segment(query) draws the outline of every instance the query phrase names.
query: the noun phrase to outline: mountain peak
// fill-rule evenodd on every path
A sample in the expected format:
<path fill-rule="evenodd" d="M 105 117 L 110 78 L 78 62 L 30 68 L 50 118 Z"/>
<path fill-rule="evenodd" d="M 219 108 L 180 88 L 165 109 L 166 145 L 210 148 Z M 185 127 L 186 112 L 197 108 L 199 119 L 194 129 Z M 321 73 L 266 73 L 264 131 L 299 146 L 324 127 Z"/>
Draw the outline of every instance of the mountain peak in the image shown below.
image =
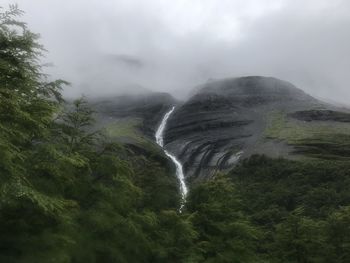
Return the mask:
<path fill-rule="evenodd" d="M 290 156 L 294 150 L 288 142 L 282 143 L 280 139 L 272 140 L 267 136 L 273 119 L 280 115 L 287 121 L 293 123 L 298 121 L 289 114 L 299 111 L 305 111 L 325 108 L 324 104 L 288 82 L 271 77 L 253 76 L 247 76 L 213 81 L 203 84 L 196 94 L 178 108 L 170 119 L 165 140 L 167 148 L 178 156 L 183 163 L 186 176 L 190 181 L 209 177 L 218 170 L 231 169 L 240 158 L 245 158 L 253 154 L 262 152 L 273 157 Z"/>
<path fill-rule="evenodd" d="M 313 100 L 313 98 L 300 89 L 299 89 L 292 84 L 286 81 L 271 77 L 257 76 L 244 76 L 246 77 L 230 78 L 220 80 L 212 81 L 202 85 L 198 92 L 195 96 L 200 96 L 204 94 L 208 95 L 212 94 L 219 96 L 223 96 L 232 98 L 237 97 L 235 98 L 243 99 L 247 97 L 259 97 L 265 101 L 282 100 L 286 99 L 305 100 Z"/>

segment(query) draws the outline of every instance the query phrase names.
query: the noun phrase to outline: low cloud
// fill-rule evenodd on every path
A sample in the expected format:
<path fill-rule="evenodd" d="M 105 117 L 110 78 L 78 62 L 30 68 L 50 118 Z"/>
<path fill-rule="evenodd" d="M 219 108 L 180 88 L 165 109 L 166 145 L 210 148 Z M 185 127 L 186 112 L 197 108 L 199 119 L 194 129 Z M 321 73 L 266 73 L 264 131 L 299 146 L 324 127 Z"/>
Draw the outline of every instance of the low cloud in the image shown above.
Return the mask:
<path fill-rule="evenodd" d="M 147 90 L 167 91 L 181 98 L 185 97 L 194 86 L 209 79 L 247 75 L 264 75 L 277 77 L 291 82 L 313 95 L 346 103 L 350 98 L 349 78 L 350 62 L 350 1 L 300 0 L 246 0 L 236 1 L 192 0 L 165 1 L 157 0 L 144 1 L 128 0 L 104 1 L 92 0 L 88 1 L 78 0 L 73 1 L 63 0 L 18 0 L 19 7 L 26 12 L 24 19 L 33 31 L 41 34 L 43 43 L 49 51 L 46 61 L 55 63 L 55 67 L 47 69 L 53 76 L 69 80 L 73 85 L 65 90 L 66 96 L 77 96 L 82 93 L 95 96 L 124 93 L 132 90 L 137 93 Z M 11 1 L 4 1 L 4 6 Z"/>

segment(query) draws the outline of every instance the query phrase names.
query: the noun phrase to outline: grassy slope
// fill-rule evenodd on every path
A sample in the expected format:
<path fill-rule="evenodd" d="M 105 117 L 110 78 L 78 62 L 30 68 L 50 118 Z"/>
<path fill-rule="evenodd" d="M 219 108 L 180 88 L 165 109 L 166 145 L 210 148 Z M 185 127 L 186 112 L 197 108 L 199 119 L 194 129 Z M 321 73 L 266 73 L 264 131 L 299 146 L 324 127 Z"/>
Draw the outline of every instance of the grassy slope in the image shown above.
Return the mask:
<path fill-rule="evenodd" d="M 114 140 L 124 143 L 128 143 L 137 145 L 139 147 L 147 149 L 147 150 L 156 154 L 162 154 L 161 149 L 156 145 L 154 141 L 144 135 L 140 130 L 142 124 L 142 120 L 138 118 L 124 118 L 107 124 L 104 128 L 104 134 L 108 137 Z"/>
<path fill-rule="evenodd" d="M 350 124 L 346 123 L 325 121 L 320 121 L 308 122 L 300 121 L 290 118 L 283 112 L 277 112 L 277 111 L 270 114 L 267 121 L 268 125 L 265 131 L 265 137 L 269 139 L 282 140 L 287 142 L 287 144 L 294 146 L 296 153 L 304 154 L 309 157 L 326 159 L 349 160 L 350 158 Z"/>

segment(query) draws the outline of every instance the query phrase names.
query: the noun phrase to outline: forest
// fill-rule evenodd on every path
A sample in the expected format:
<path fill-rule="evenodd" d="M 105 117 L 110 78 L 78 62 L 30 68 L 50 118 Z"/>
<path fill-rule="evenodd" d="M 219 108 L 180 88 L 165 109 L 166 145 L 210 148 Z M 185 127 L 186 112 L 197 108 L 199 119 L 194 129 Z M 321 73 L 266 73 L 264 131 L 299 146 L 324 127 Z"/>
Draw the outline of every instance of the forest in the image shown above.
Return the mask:
<path fill-rule="evenodd" d="M 46 52 L 39 39 L 20 19 L 22 12 L 15 6 L 1 10 L 0 17 L 0 262 L 12 263 L 65 262 L 79 263 L 108 262 L 276 262 L 350 262 L 350 165 L 349 161 L 329 160 L 300 160 L 274 159 L 261 155 L 255 155 L 242 161 L 229 172 L 216 174 L 213 178 L 191 186 L 187 202 L 183 212 L 178 211 L 180 198 L 176 179 L 173 174 L 173 169 L 164 155 L 151 149 L 134 149 L 113 141 L 94 128 L 94 112 L 83 98 L 76 100 L 72 103 L 65 101 L 60 91 L 70 84 L 63 80 L 51 81 L 49 76 L 44 74 L 40 59 Z"/>

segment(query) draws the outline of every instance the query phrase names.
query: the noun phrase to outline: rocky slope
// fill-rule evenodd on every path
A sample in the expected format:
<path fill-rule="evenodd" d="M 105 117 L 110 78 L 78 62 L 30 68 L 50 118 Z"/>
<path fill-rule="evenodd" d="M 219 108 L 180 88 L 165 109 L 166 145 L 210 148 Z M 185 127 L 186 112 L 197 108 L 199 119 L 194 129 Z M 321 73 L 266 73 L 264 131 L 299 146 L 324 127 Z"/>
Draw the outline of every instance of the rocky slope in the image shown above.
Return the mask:
<path fill-rule="evenodd" d="M 165 133 L 165 147 L 179 158 L 183 164 L 186 178 L 189 183 L 209 178 L 219 171 L 224 171 L 233 167 L 239 160 L 256 153 L 263 154 L 273 157 L 302 158 L 326 158 L 333 159 L 350 158 L 350 116 L 349 111 L 322 102 L 314 98 L 287 82 L 278 79 L 267 77 L 251 76 L 209 82 L 197 88 L 197 92 L 189 100 L 180 103 L 168 94 L 164 93 L 151 93 L 140 96 L 125 96 L 95 100 L 91 102 L 96 111 L 99 126 L 106 127 L 110 135 L 129 144 L 143 148 L 154 147 L 149 143 L 154 140 L 155 131 L 164 115 L 175 104 L 176 109 L 169 119 Z"/>
<path fill-rule="evenodd" d="M 306 121 L 338 121 L 347 122 L 350 115 L 329 110 L 329 106 L 313 98 L 291 84 L 287 82 L 273 78 L 253 76 L 211 82 L 202 86 L 197 93 L 185 103 L 177 107 L 176 111 L 169 120 L 165 143 L 167 148 L 178 156 L 183 163 L 186 176 L 188 181 L 194 181 L 210 177 L 217 171 L 229 169 L 241 158 L 247 157 L 255 153 L 262 153 L 273 157 L 284 156 L 295 158 L 297 154 L 297 147 L 301 151 L 301 145 L 294 144 L 288 139 L 293 139 L 294 127 L 287 128 L 289 121 L 298 127 Z M 291 132 L 290 138 L 283 138 L 284 129 Z M 313 135 L 311 130 L 308 135 L 305 137 Z M 278 119 L 283 117 L 283 121 Z"/>

